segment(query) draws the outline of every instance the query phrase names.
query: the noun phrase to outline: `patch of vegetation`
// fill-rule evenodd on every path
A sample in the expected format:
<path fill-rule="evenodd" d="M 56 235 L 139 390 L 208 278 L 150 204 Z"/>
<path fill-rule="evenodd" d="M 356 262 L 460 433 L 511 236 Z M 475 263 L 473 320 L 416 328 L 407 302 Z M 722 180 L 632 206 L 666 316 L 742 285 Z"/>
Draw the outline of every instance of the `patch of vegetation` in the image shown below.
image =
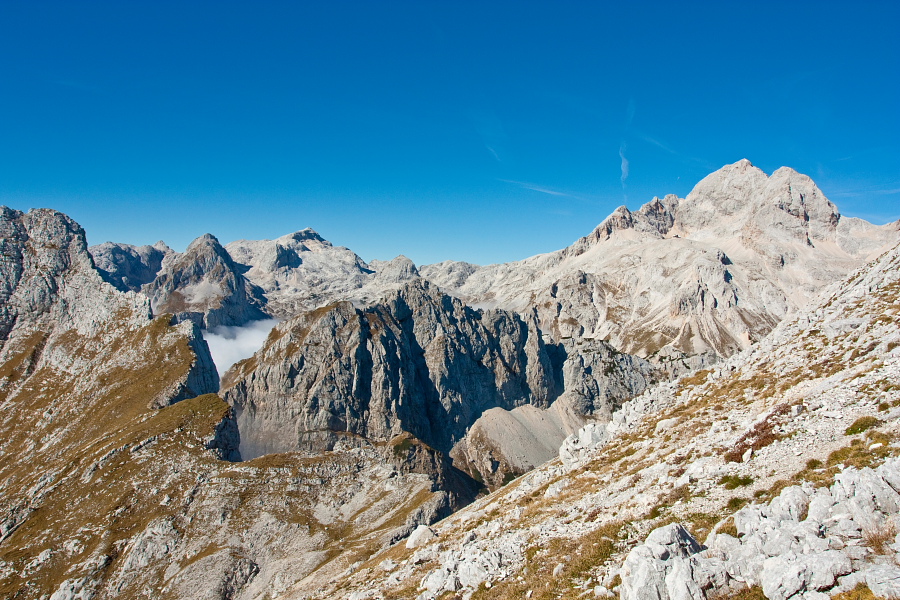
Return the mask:
<path fill-rule="evenodd" d="M 527 565 L 521 581 L 513 578 L 497 582 L 488 589 L 483 583 L 472 596 L 472 600 L 519 600 L 526 597 L 528 591 L 532 591 L 531 600 L 547 600 L 574 597 L 575 585 L 590 576 L 591 571 L 607 562 L 618 549 L 618 540 L 623 524 L 617 521 L 607 523 L 577 539 L 573 540 L 560 538 L 552 540 L 545 548 L 532 551 L 533 546 L 526 550 Z M 553 578 L 552 573 L 557 564 L 564 564 L 562 573 Z"/>
<path fill-rule="evenodd" d="M 659 518 L 664 511 L 679 502 L 688 502 L 691 497 L 691 492 L 688 485 L 683 485 L 674 489 L 664 496 L 657 505 L 652 508 L 648 514 L 648 518 L 653 519 Z"/>
<path fill-rule="evenodd" d="M 410 438 L 404 436 L 398 443 L 394 444 L 392 449 L 395 457 L 400 458 L 405 458 L 408 454 L 410 450 L 414 447 L 414 444 Z"/>
<path fill-rule="evenodd" d="M 815 470 L 820 468 L 824 465 L 820 460 L 816 459 L 809 459 L 806 464 L 806 470 Z"/>
<path fill-rule="evenodd" d="M 832 600 L 883 600 L 874 594 L 864 582 L 859 582 L 854 589 L 832 596 Z"/>
<path fill-rule="evenodd" d="M 735 522 L 733 516 L 729 516 L 721 525 L 719 525 L 716 531 L 718 533 L 731 535 L 733 537 L 738 538 L 739 534 L 736 528 Z"/>
<path fill-rule="evenodd" d="M 892 521 L 886 521 L 885 523 L 868 530 L 864 531 L 863 539 L 876 555 L 892 555 L 893 553 L 889 546 L 894 541 L 896 534 L 896 527 Z"/>
<path fill-rule="evenodd" d="M 743 487 L 748 486 L 753 483 L 754 479 L 748 476 L 729 475 L 725 475 L 717 482 L 728 490 L 733 490 L 739 487 Z"/>
<path fill-rule="evenodd" d="M 680 381 L 681 387 L 693 387 L 701 384 L 705 382 L 712 371 L 711 369 L 705 369 L 697 371 L 693 374 L 683 377 Z"/>
<path fill-rule="evenodd" d="M 870 466 L 892 455 L 892 452 L 889 446 L 883 446 L 870 451 L 863 440 L 856 438 L 849 445 L 834 451 L 828 457 L 826 464 L 830 467 L 835 467 L 839 464 L 861 468 Z"/>
<path fill-rule="evenodd" d="M 505 473 L 503 478 L 502 485 L 504 486 L 510 483 L 518 477 L 520 476 L 520 474 L 512 471 Z"/>
<path fill-rule="evenodd" d="M 883 422 L 874 416 L 863 416 L 854 421 L 845 431 L 845 435 L 856 435 L 879 425 Z"/>
<path fill-rule="evenodd" d="M 733 511 L 737 511 L 749 502 L 748 498 L 740 497 L 733 497 L 728 501 L 726 506 L 728 510 Z"/>
<path fill-rule="evenodd" d="M 753 586 L 748 588 L 744 588 L 736 592 L 717 596 L 715 600 L 767 600 L 760 586 Z"/>
<path fill-rule="evenodd" d="M 694 534 L 697 539 L 701 539 L 705 537 L 720 519 L 720 515 L 712 513 L 695 512 L 687 515 L 686 520 L 689 525 L 688 529 Z"/>
<path fill-rule="evenodd" d="M 775 435 L 774 429 L 782 418 L 790 412 L 790 405 L 785 403 L 780 405 L 768 416 L 741 437 L 732 449 L 724 453 L 723 457 L 726 462 L 741 462 L 745 453 L 750 449 L 755 452 L 777 441 L 781 436 Z"/>

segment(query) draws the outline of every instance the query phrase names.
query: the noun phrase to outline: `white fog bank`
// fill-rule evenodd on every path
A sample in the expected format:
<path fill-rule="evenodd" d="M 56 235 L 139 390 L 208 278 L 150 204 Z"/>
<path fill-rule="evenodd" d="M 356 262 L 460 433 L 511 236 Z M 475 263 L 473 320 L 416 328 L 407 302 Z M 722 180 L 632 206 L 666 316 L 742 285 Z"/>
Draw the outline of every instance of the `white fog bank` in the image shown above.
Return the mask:
<path fill-rule="evenodd" d="M 257 321 L 253 321 L 243 326 L 219 326 L 202 332 L 203 336 L 206 341 L 220 377 L 235 363 L 251 356 L 263 345 L 270 331 L 279 321 L 278 319 L 268 319 Z"/>

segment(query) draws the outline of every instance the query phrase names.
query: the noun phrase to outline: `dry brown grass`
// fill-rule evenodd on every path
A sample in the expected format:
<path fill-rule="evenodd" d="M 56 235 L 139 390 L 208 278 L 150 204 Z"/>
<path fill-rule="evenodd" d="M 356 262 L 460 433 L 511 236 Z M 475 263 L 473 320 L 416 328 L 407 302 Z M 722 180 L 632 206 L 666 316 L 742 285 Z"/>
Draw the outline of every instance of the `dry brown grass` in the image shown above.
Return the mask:
<path fill-rule="evenodd" d="M 718 533 L 727 534 L 738 539 L 739 535 L 735 523 L 733 516 L 730 516 L 717 527 L 716 532 Z"/>
<path fill-rule="evenodd" d="M 889 546 L 894 540 L 897 532 L 896 527 L 893 521 L 885 521 L 883 524 L 864 531 L 864 541 L 872 550 L 875 554 L 882 555 L 894 554 Z"/>
<path fill-rule="evenodd" d="M 854 589 L 832 596 L 832 600 L 884 600 L 884 599 L 875 595 L 864 582 L 859 582 Z"/>
<path fill-rule="evenodd" d="M 528 590 L 532 591 L 532 600 L 546 600 L 576 597 L 575 584 L 589 576 L 593 569 L 602 565 L 614 555 L 618 549 L 618 538 L 623 525 L 620 521 L 605 523 L 597 529 L 575 540 L 555 539 L 544 549 L 529 548 L 531 557 L 523 572 L 523 580 L 507 580 L 498 582 L 488 588 L 482 584 L 472 597 L 472 600 L 519 600 L 525 597 Z M 557 564 L 564 564 L 562 572 L 556 578 L 551 575 Z"/>
<path fill-rule="evenodd" d="M 750 448 L 755 452 L 773 443 L 781 438 L 774 433 L 774 428 L 779 424 L 783 417 L 789 413 L 790 405 L 785 403 L 778 406 L 766 419 L 759 423 L 741 437 L 733 448 L 723 454 L 723 458 L 728 462 L 741 462 L 743 456 Z"/>
<path fill-rule="evenodd" d="M 738 591 L 728 593 L 728 592 L 717 595 L 710 596 L 710 600 L 767 600 L 760 586 L 753 586 L 751 587 L 746 587 Z"/>

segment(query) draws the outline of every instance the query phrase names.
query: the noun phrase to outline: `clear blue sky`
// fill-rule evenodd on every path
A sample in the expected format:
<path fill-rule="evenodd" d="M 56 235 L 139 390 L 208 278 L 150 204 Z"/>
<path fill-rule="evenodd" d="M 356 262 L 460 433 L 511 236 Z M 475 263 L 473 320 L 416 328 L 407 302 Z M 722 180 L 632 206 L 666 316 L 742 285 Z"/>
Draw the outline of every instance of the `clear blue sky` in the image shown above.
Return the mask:
<path fill-rule="evenodd" d="M 197 235 L 210 231 L 222 240 L 271 238 L 308 226 L 369 260 L 404 253 L 420 264 L 451 258 L 484 263 L 512 260 L 563 247 L 587 233 L 619 204 L 635 209 L 655 195 L 686 194 L 699 179 L 720 166 L 746 157 L 768 173 L 785 164 L 812 176 L 843 213 L 883 223 L 900 217 L 900 2 L 871 2 L 443 2 L 50 2 L 1 0 L 0 5 L 0 202 L 18 209 L 49 206 L 68 213 L 86 228 L 90 242 L 151 243 L 162 238 L 179 251 Z"/>

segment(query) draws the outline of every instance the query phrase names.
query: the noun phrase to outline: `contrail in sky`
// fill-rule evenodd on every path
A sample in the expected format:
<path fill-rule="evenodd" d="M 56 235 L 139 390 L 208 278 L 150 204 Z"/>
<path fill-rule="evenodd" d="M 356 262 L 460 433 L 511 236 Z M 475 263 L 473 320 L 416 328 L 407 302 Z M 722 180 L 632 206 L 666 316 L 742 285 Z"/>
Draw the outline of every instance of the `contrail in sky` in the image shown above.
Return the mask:
<path fill-rule="evenodd" d="M 623 190 L 623 194 L 627 201 L 626 187 L 626 183 L 629 173 L 629 162 L 625 155 L 625 151 L 626 147 L 624 141 L 620 146 L 619 151 L 619 155 L 621 159 L 621 178 L 620 178 Z"/>

